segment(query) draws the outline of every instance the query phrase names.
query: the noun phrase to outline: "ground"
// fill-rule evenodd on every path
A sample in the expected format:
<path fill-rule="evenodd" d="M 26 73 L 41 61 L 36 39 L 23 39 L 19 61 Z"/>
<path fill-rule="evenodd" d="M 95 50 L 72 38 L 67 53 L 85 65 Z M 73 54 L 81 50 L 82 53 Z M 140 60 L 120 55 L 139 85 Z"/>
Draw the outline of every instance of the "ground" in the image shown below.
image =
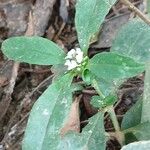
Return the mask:
<path fill-rule="evenodd" d="M 21 143 L 29 114 L 32 107 L 37 98 L 41 95 L 46 88 L 51 82 L 51 74 L 52 76 L 51 66 L 45 66 L 31 65 L 23 63 L 20 64 L 7 59 L 0 51 L 0 142 L 1 140 L 0 150 L 21 150 Z M 66 52 L 72 48 L 79 45 L 78 43 L 77 36 L 74 24 L 75 8 L 75 0 L 53 0 L 0 0 L 0 45 L 3 40 L 9 37 L 19 35 L 36 35 L 43 36 L 53 41 L 63 48 Z M 108 51 L 119 28 L 130 19 L 136 16 L 133 12 L 129 11 L 127 7 L 118 1 L 110 11 L 106 18 L 102 28 L 97 42 L 91 45 L 89 51 L 89 57 L 91 57 L 97 53 L 104 51 Z M 138 97 L 143 93 L 143 81 L 144 75 L 142 74 L 134 78 L 125 81 L 118 91 L 118 101 L 115 106 L 115 110 L 120 123 L 123 116 L 128 109 L 136 102 Z M 86 87 L 88 88 L 82 91 L 83 95 L 80 103 L 81 113 L 81 127 L 85 126 L 88 118 L 95 114 L 98 111 L 90 105 L 90 97 L 97 93 L 90 87 Z M 116 140 L 110 140 L 107 144 L 107 150 L 118 150 L 121 148 Z M 106 131 L 112 131 L 114 130 L 108 115 L 105 118 L 105 123 Z M 144 4 L 142 0 L 132 0 L 133 4 L 138 7 L 142 11 L 144 11 Z"/>

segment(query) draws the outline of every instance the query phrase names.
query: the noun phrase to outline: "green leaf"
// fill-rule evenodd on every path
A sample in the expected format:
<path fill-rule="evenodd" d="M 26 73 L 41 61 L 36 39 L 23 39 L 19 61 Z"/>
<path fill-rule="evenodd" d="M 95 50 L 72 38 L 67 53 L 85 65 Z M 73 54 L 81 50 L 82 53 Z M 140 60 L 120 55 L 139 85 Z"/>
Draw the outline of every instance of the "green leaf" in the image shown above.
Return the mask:
<path fill-rule="evenodd" d="M 142 101 L 141 99 L 137 101 L 136 104 L 134 104 L 124 116 L 122 122 L 121 127 L 123 130 L 126 129 L 133 127 L 139 124 L 140 124 L 141 120 L 142 108 Z"/>
<path fill-rule="evenodd" d="M 71 91 L 74 92 L 78 92 L 84 90 L 84 87 L 81 85 L 77 83 L 72 83 L 71 87 Z"/>
<path fill-rule="evenodd" d="M 92 84 L 95 89 L 99 89 L 101 93 L 102 94 L 98 93 L 103 97 L 107 97 L 110 93 L 116 93 L 116 92 L 118 88 L 122 83 L 121 79 L 119 82 L 118 80 L 110 81 L 100 78 L 98 78 L 98 77 L 93 75 L 93 83 Z"/>
<path fill-rule="evenodd" d="M 94 107 L 101 108 L 109 106 L 114 104 L 117 100 L 117 96 L 111 95 L 108 96 L 104 98 L 103 98 L 99 96 L 93 96 L 91 102 L 91 103 Z"/>
<path fill-rule="evenodd" d="M 130 143 L 130 144 L 123 146 L 121 150 L 150 150 L 150 141 L 140 141 L 138 142 Z"/>
<path fill-rule="evenodd" d="M 56 150 L 56 146 L 59 142 L 60 138 L 60 130 L 63 126 L 65 122 L 67 119 L 70 108 L 72 101 L 72 94 L 70 88 L 73 76 L 69 74 L 66 74 L 47 88 L 47 89 L 39 98 L 34 105 L 30 114 L 23 142 L 23 150 Z"/>
<path fill-rule="evenodd" d="M 84 82 L 88 85 L 91 84 L 91 80 L 93 76 L 93 74 L 91 74 L 91 73 L 88 69 L 84 69 L 86 70 L 83 70 L 82 74 L 82 78 Z"/>
<path fill-rule="evenodd" d="M 150 63 L 146 63 L 146 70 L 144 84 L 144 93 L 143 97 L 142 110 L 141 122 L 148 122 L 146 121 L 150 122 L 150 112 L 149 114 L 150 106 Z"/>
<path fill-rule="evenodd" d="M 67 69 L 64 64 L 59 64 L 57 65 L 53 65 L 51 68 L 52 73 L 54 74 L 53 81 L 56 81 L 62 76 L 66 73 Z"/>
<path fill-rule="evenodd" d="M 126 136 L 126 141 L 129 141 L 130 138 L 130 143 L 132 139 L 132 141 L 141 140 L 149 140 L 150 138 L 150 122 L 146 122 L 140 123 L 141 121 L 142 112 L 142 108 L 143 100 L 139 100 L 125 115 L 123 119 L 121 127 Z M 148 112 L 147 113 L 148 115 Z"/>
<path fill-rule="evenodd" d="M 105 150 L 106 146 L 106 143 L 107 139 L 105 135 L 104 122 L 104 113 L 102 112 L 100 112 L 98 113 L 89 119 L 89 122 L 87 126 L 86 125 L 82 132 L 83 133 L 81 133 L 84 140 L 85 141 L 84 146 L 85 147 L 86 147 L 90 150 L 90 149 L 93 150 Z"/>
<path fill-rule="evenodd" d="M 90 104 L 97 108 L 102 108 L 104 105 L 103 98 L 100 96 L 93 96 L 90 102 Z"/>
<path fill-rule="evenodd" d="M 150 122 L 146 122 L 142 123 L 138 125 L 125 130 L 122 132 L 126 134 L 131 133 L 140 141 L 141 140 L 149 140 L 150 138 Z"/>
<path fill-rule="evenodd" d="M 116 52 L 122 55 L 132 58 L 136 61 L 140 63 L 144 63 L 148 61 L 150 61 L 150 26 L 145 23 L 144 22 L 140 20 L 135 19 L 129 22 L 121 28 L 118 34 L 115 39 L 111 49 L 111 51 Z"/>
<path fill-rule="evenodd" d="M 105 134 L 104 124 L 103 117 L 104 115 L 101 111 L 94 116 L 89 119 L 89 124 L 83 129 L 82 133 L 79 133 L 71 132 L 65 135 L 65 136 L 62 140 L 59 146 L 60 148 L 60 150 L 62 149 L 67 150 L 86 150 L 84 149 L 91 150 L 105 150 L 106 146 L 106 142 L 107 140 Z"/>
<path fill-rule="evenodd" d="M 66 134 L 65 135 L 61 140 L 58 146 L 57 150 L 63 150 L 61 149 L 66 150 L 84 150 L 84 145 L 83 141 L 84 142 L 80 134 L 81 133 L 72 132 L 74 131 L 70 131 Z"/>
<path fill-rule="evenodd" d="M 99 31 L 100 27 L 109 11 L 112 6 L 116 1 L 117 0 L 78 0 L 76 6 L 76 10 L 75 23 L 77 31 L 78 37 L 78 38 L 80 45 L 81 49 L 86 53 L 89 47 L 90 43 L 95 42 L 96 37 Z"/>
<path fill-rule="evenodd" d="M 65 54 L 62 49 L 57 46 L 56 44 L 49 40 L 41 37 L 34 36 L 32 37 L 21 36 L 19 37 L 13 37 L 6 40 L 2 43 L 2 47 L 1 48 L 3 52 L 7 57 L 16 61 L 29 63 L 32 64 L 45 65 L 64 64 L 64 60 Z"/>
<path fill-rule="evenodd" d="M 102 78 L 106 80 L 106 81 L 110 81 L 122 79 L 131 77 L 135 76 L 144 71 L 144 65 L 137 63 L 133 60 L 131 58 L 125 57 L 115 53 L 108 52 L 104 52 L 96 55 L 89 61 L 88 67 L 89 67 L 88 69 L 99 78 Z"/>

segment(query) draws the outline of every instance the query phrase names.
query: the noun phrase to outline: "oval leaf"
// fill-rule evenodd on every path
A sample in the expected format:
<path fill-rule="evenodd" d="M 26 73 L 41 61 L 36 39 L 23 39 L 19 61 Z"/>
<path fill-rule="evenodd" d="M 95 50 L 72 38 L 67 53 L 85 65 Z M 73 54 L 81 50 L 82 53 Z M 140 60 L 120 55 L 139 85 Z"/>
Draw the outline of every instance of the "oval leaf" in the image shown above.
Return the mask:
<path fill-rule="evenodd" d="M 97 41 L 95 40 L 101 25 L 103 22 L 105 18 L 105 17 L 108 13 L 113 4 L 117 1 L 115 0 L 78 0 L 76 6 L 76 12 L 75 21 L 78 37 L 78 38 L 80 45 L 81 49 L 85 52 L 88 50 L 90 43 Z"/>
<path fill-rule="evenodd" d="M 34 36 L 32 37 L 21 36 L 19 37 L 13 37 L 6 40 L 2 43 L 2 48 L 1 48 L 4 54 L 9 58 L 16 61 L 29 63 L 31 64 L 46 65 L 63 64 L 64 62 L 65 53 L 64 53 L 62 49 L 57 46 L 56 44 L 49 40 L 41 37 Z"/>
<path fill-rule="evenodd" d="M 132 77 L 139 74 L 140 73 L 144 71 L 144 65 L 137 63 L 133 60 L 131 58 L 125 57 L 115 53 L 108 52 L 104 52 L 96 55 L 91 59 L 88 66 L 90 71 L 95 74 L 98 78 L 102 78 L 108 81 L 111 81 L 117 79 L 117 80 L 127 78 Z"/>
<path fill-rule="evenodd" d="M 136 126 L 129 128 L 125 130 L 123 130 L 123 133 L 128 134 L 130 133 L 134 135 L 139 141 L 142 140 L 149 140 L 150 138 L 150 122 L 143 122 L 145 123 L 141 123 Z"/>
<path fill-rule="evenodd" d="M 126 113 L 123 118 L 121 125 L 121 129 L 124 129 L 122 130 L 127 129 L 133 127 L 139 124 L 140 124 L 141 120 L 142 108 L 142 101 L 141 99 L 137 101 L 136 104 L 132 105 L 134 106 L 130 108 Z"/>
<path fill-rule="evenodd" d="M 33 107 L 29 118 L 23 142 L 23 150 L 56 150 L 56 146 L 58 143 L 60 139 L 60 131 L 66 121 L 70 108 L 72 101 L 72 96 L 70 88 L 72 80 L 72 76 L 69 74 L 67 74 L 61 78 L 48 87 L 46 91 L 40 97 L 36 102 Z"/>
<path fill-rule="evenodd" d="M 95 88 L 99 95 L 103 97 L 103 98 L 109 96 L 111 92 L 112 93 L 116 93 L 116 92 L 118 88 L 123 82 L 123 80 L 117 80 L 119 79 L 115 80 L 111 80 L 111 81 L 103 79 L 104 78 L 98 78 L 97 76 L 93 75 L 92 82 L 92 86 Z"/>
<path fill-rule="evenodd" d="M 122 149 L 120 150 L 150 150 L 150 141 L 140 141 L 138 142 L 134 142 L 122 147 Z"/>
<path fill-rule="evenodd" d="M 116 37 L 112 46 L 111 51 L 116 52 L 125 56 L 132 58 L 138 62 L 141 63 L 145 63 L 146 61 L 150 61 L 150 29 L 149 25 L 148 25 L 142 21 L 136 19 L 134 20 L 129 22 L 121 28 L 121 29 Z"/>

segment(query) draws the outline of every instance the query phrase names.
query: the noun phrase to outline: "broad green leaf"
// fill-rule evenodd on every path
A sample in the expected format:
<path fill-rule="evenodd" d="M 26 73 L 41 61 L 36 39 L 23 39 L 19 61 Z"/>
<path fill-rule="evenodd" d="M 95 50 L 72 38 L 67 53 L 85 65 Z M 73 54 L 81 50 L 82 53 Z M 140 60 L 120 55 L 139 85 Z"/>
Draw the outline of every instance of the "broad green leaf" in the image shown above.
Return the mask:
<path fill-rule="evenodd" d="M 132 133 L 139 141 L 142 140 L 149 140 L 150 138 L 150 122 L 146 122 L 142 123 L 138 125 L 127 129 L 123 131 L 125 134 Z"/>
<path fill-rule="evenodd" d="M 70 88 L 73 76 L 69 74 L 66 74 L 47 88 L 47 89 L 39 98 L 34 105 L 31 111 L 26 130 L 25 135 L 23 142 L 23 150 L 56 150 L 56 147 L 59 142 L 60 138 L 60 130 L 63 126 L 67 118 L 70 108 L 72 101 L 72 94 Z"/>
<path fill-rule="evenodd" d="M 32 37 L 21 36 L 19 37 L 13 37 L 6 40 L 2 43 L 2 47 L 1 48 L 4 54 L 9 58 L 16 61 L 29 63 L 31 64 L 46 65 L 63 64 L 64 62 L 65 53 L 64 53 L 62 49 L 57 46 L 56 44 L 49 40 L 41 37 L 34 36 Z"/>
<path fill-rule="evenodd" d="M 82 138 L 80 133 L 72 132 L 74 131 L 70 131 L 66 134 L 65 135 L 61 140 L 58 146 L 57 150 L 84 150 L 84 145 L 83 141 L 84 142 Z"/>
<path fill-rule="evenodd" d="M 141 120 L 142 108 L 142 101 L 141 99 L 137 101 L 136 104 L 134 104 L 124 116 L 122 122 L 121 126 L 122 130 L 130 128 L 135 126 L 139 124 L 140 124 Z"/>
<path fill-rule="evenodd" d="M 111 95 L 108 96 L 104 98 L 103 98 L 99 96 L 93 96 L 91 102 L 91 103 L 94 107 L 101 108 L 109 106 L 114 104 L 117 100 L 117 96 Z"/>
<path fill-rule="evenodd" d="M 134 142 L 127 145 L 123 146 L 121 150 L 150 150 L 150 141 L 140 141 L 138 142 Z"/>
<path fill-rule="evenodd" d="M 101 111 L 94 116 L 89 119 L 89 121 L 88 125 L 84 128 L 82 132 L 80 133 L 71 132 L 67 134 L 66 135 L 62 140 L 59 146 L 60 150 L 62 149 L 67 150 L 105 150 L 106 146 L 106 142 L 107 140 L 105 134 L 104 124 L 103 117 L 104 115 Z"/>
<path fill-rule="evenodd" d="M 91 84 L 96 90 L 100 96 L 104 98 L 105 97 L 106 97 L 111 93 L 117 92 L 116 91 L 116 89 L 120 86 L 122 82 L 119 83 L 117 80 L 113 81 L 109 81 L 101 78 L 99 78 L 92 73 L 87 68 L 84 72 L 83 70 L 82 77 L 83 81 L 87 84 Z"/>
<path fill-rule="evenodd" d="M 122 56 L 116 53 L 107 52 L 103 52 L 96 55 L 90 60 L 88 65 L 88 69 L 99 78 L 102 78 L 106 80 L 106 81 L 110 81 L 122 79 L 131 77 L 135 76 L 144 71 L 144 65 L 137 63 L 132 59 L 127 57 Z"/>
<path fill-rule="evenodd" d="M 132 58 L 136 61 L 140 63 L 144 63 L 148 61 L 150 61 L 150 26 L 143 22 L 143 21 L 135 19 L 129 22 L 121 28 L 121 29 L 116 37 L 112 46 L 111 51 L 116 52 L 122 55 Z"/>
<path fill-rule="evenodd" d="M 146 63 L 146 70 L 144 84 L 144 93 L 143 97 L 142 110 L 141 122 L 148 122 L 146 121 L 150 122 L 150 112 L 149 114 L 150 106 L 150 63 Z"/>
<path fill-rule="evenodd" d="M 82 50 L 86 53 L 89 47 L 90 43 L 95 42 L 97 34 L 98 34 L 100 27 L 109 11 L 112 6 L 116 1 L 117 0 L 77 0 L 76 9 L 75 23 L 77 31 L 79 43 Z"/>
<path fill-rule="evenodd" d="M 96 90 L 98 88 L 100 90 L 101 94 L 99 93 L 102 97 L 106 97 L 111 93 L 116 93 L 116 92 L 118 88 L 122 83 L 121 79 L 119 82 L 117 78 L 117 80 L 109 81 L 102 78 L 98 78 L 98 77 L 93 75 L 92 87 L 93 86 Z"/>

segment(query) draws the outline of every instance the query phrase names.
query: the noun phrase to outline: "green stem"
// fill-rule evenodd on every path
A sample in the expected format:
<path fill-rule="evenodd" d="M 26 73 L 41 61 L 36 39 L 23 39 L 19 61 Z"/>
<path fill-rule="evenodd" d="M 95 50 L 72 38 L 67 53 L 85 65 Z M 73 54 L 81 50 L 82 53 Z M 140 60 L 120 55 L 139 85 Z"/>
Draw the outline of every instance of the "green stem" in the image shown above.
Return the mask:
<path fill-rule="evenodd" d="M 113 125 L 115 129 L 115 136 L 122 147 L 124 144 L 125 138 L 123 132 L 121 132 L 119 124 L 114 110 L 113 105 L 111 106 L 105 108 L 107 109 L 104 109 L 104 111 L 107 110 L 105 111 L 109 113 L 107 114 L 109 114 L 112 121 Z M 100 96 L 104 98 L 105 98 L 105 97 L 99 88 L 99 87 L 96 80 L 93 80 L 92 83 L 92 85 Z"/>
<path fill-rule="evenodd" d="M 100 96 L 103 98 L 105 98 L 105 97 L 101 91 L 100 90 L 96 80 L 94 79 L 93 78 L 92 85 L 95 89 L 96 91 L 99 95 Z"/>
<path fill-rule="evenodd" d="M 114 133 L 116 133 L 116 137 L 121 146 L 123 146 L 125 141 L 125 138 L 123 133 L 120 129 L 120 128 L 115 112 L 113 106 L 111 106 L 107 107 L 107 110 L 106 110 L 110 116 L 111 119 L 116 132 Z"/>
<path fill-rule="evenodd" d="M 107 111 L 109 114 L 112 120 L 114 127 L 116 131 L 120 131 L 120 127 L 115 113 L 113 106 L 110 106 L 107 110 Z"/>

